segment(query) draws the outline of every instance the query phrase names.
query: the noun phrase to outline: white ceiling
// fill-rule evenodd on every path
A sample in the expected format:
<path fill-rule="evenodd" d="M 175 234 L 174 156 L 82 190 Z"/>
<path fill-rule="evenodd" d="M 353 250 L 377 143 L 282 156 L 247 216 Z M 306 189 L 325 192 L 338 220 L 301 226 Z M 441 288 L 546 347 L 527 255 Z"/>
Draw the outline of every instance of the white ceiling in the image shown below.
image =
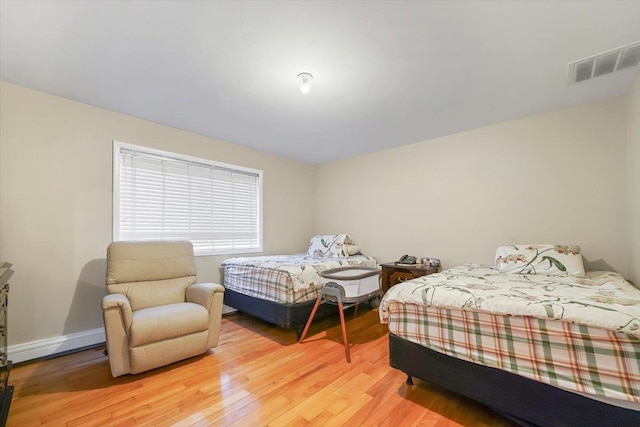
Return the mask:
<path fill-rule="evenodd" d="M 514 1 L 246 2 L 94 1 L 79 2 L 1 1 L 0 6 L 0 77 L 4 81 L 312 164 L 317 164 L 410 143 L 626 93 L 639 67 L 573 85 L 567 85 L 567 63 L 640 40 L 640 1 Z M 314 74 L 310 94 L 300 94 L 296 75 L 304 71 Z"/>

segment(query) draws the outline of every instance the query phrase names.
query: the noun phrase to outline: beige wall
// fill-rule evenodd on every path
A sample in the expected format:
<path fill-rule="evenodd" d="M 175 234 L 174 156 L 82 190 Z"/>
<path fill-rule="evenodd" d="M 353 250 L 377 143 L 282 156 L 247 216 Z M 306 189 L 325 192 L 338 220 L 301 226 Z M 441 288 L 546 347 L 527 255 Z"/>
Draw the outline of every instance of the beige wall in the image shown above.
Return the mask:
<path fill-rule="evenodd" d="M 640 73 L 635 79 L 634 83 L 628 95 L 628 122 L 627 145 L 627 176 L 628 206 L 627 210 L 628 244 L 627 254 L 628 264 L 628 278 L 640 287 Z"/>
<path fill-rule="evenodd" d="M 625 179 L 626 100 L 624 97 L 499 124 L 320 166 L 316 169 L 316 233 L 348 232 L 364 250 L 382 262 L 393 261 L 404 253 L 441 258 L 445 268 L 469 262 L 492 263 L 496 247 L 501 244 L 524 243 L 574 243 L 580 245 L 590 268 L 610 268 L 627 273 L 625 241 Z"/>
<path fill-rule="evenodd" d="M 303 164 L 234 145 L 9 84 L 0 83 L 0 195 L 0 259 L 12 262 L 16 272 L 11 283 L 9 344 L 23 343 L 102 327 L 100 303 L 105 291 L 105 253 L 112 236 L 112 139 L 264 170 L 264 253 L 291 253 L 305 250 L 309 237 L 313 232 L 313 167 Z M 197 263 L 200 281 L 219 281 L 218 266 L 225 257 L 199 257 Z"/>
<path fill-rule="evenodd" d="M 612 268 L 637 280 L 640 275 L 640 227 L 639 223 L 640 174 L 640 77 L 628 96 L 518 120 L 354 158 L 313 167 L 260 152 L 1 82 L 0 88 L 0 260 L 12 261 L 17 272 L 12 281 L 9 321 L 11 325 L 10 344 L 23 343 L 102 327 L 100 301 L 104 293 L 104 251 L 111 240 L 112 182 L 112 139 L 264 170 L 264 235 L 265 253 L 290 253 L 305 250 L 310 234 L 349 232 L 367 253 L 389 262 L 404 253 L 442 258 L 445 268 L 467 262 L 491 263 L 496 246 L 507 243 L 574 242 L 581 245 L 589 268 Z M 199 280 L 219 281 L 218 266 L 225 257 L 202 257 L 198 258 Z"/>

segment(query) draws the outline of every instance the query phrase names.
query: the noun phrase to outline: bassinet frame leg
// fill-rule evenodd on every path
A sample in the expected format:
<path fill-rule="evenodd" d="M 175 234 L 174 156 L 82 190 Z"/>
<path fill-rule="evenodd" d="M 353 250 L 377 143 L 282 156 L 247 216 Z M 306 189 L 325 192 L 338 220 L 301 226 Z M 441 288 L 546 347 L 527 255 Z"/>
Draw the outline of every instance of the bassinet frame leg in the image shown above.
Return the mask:
<path fill-rule="evenodd" d="M 342 333 L 343 337 L 343 341 L 345 349 L 346 357 L 348 363 L 351 363 L 349 346 L 348 341 L 347 335 L 346 326 L 344 315 L 344 309 L 343 304 L 341 300 L 339 300 L 338 304 L 339 308 L 339 312 L 341 324 Z"/>
<path fill-rule="evenodd" d="M 317 299 L 307 322 L 302 333 L 299 337 L 298 342 L 302 343 L 307 334 L 314 317 L 319 306 L 322 301 L 322 295 L 320 295 Z"/>
<path fill-rule="evenodd" d="M 323 300 L 330 303 L 337 304 L 339 313 L 343 340 L 347 362 L 351 363 L 350 353 L 345 320 L 343 299 L 344 297 L 344 289 L 339 285 L 334 282 L 330 282 L 324 285 L 320 295 L 316 301 L 302 334 L 298 342 L 302 343 L 307 334 L 313 319 L 319 306 Z"/>

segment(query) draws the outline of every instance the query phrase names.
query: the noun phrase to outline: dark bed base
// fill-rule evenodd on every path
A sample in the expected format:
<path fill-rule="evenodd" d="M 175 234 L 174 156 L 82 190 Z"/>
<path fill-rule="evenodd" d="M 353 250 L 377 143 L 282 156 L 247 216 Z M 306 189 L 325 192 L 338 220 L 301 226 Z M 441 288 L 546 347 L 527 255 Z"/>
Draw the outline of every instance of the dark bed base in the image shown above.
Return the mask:
<path fill-rule="evenodd" d="M 513 421 L 524 426 L 622 426 L 640 426 L 640 412 L 618 407 L 594 400 L 501 370 L 472 363 L 439 353 L 391 334 L 389 338 L 390 362 L 391 366 L 404 372 L 409 376 L 406 383 L 411 384 L 411 376 L 436 384 L 486 405 Z"/>
<path fill-rule="evenodd" d="M 224 304 L 234 308 L 241 312 L 245 313 L 286 329 L 295 329 L 299 337 L 308 319 L 316 300 L 293 304 L 282 304 L 250 296 L 234 291 L 230 289 L 226 289 L 224 293 Z M 314 320 L 331 315 L 337 316 L 337 306 L 330 304 L 323 304 L 318 307 Z"/>

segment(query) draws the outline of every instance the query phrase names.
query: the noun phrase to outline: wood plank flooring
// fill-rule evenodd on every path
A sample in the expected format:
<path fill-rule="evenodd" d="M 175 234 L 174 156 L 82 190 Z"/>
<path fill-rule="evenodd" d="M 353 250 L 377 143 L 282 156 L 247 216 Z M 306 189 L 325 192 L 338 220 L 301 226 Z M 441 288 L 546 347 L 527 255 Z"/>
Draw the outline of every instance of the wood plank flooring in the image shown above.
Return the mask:
<path fill-rule="evenodd" d="M 314 322 L 304 343 L 298 345 L 294 331 L 281 329 L 245 315 L 232 315 L 223 319 L 219 346 L 206 354 L 142 374 L 112 378 L 102 347 L 52 359 L 15 366 L 8 381 L 15 389 L 7 426 L 138 426 L 142 425 L 161 426 L 356 426 L 363 425 L 416 426 L 513 426 L 509 421 L 481 405 L 416 379 L 413 387 L 405 384 L 406 376 L 388 365 L 388 328 L 379 324 L 376 309 L 363 311 L 354 319 L 351 311 L 346 311 L 352 363 L 346 363 L 338 317 Z"/>

